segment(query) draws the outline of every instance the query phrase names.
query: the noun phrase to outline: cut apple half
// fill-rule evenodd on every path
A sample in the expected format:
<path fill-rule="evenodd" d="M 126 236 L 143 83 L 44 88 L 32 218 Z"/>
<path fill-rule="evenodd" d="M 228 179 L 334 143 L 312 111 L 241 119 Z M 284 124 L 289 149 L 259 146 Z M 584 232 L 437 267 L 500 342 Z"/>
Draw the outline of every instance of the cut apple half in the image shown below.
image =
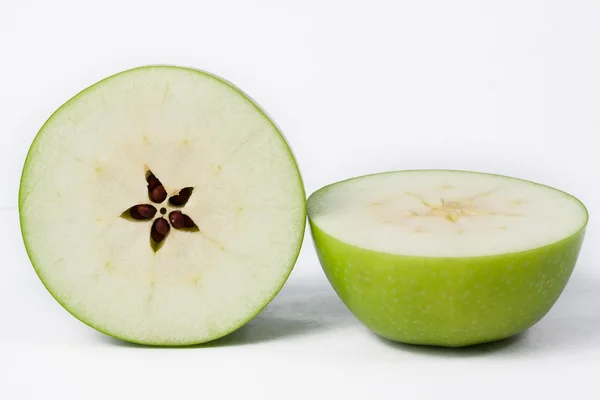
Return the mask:
<path fill-rule="evenodd" d="M 247 96 L 227 81 L 199 70 L 168 66 L 150 66 L 124 71 L 91 86 L 64 104 L 44 125 L 30 148 L 22 174 L 19 207 L 23 237 L 29 257 L 42 282 L 59 303 L 81 321 L 107 334 L 132 342 L 154 345 L 186 345 L 208 342 L 238 329 L 264 308 L 282 287 L 293 267 L 301 246 L 305 224 L 305 195 L 299 170 L 287 142 L 270 118 Z"/>
<path fill-rule="evenodd" d="M 529 327 L 547 312 L 563 290 L 577 260 L 588 219 L 586 208 L 578 199 L 557 189 L 527 181 L 498 175 L 461 171 L 426 170 L 422 171 L 404 171 L 371 175 L 343 181 L 318 190 L 308 199 L 308 214 L 317 251 L 328 278 L 342 299 L 361 321 L 384 337 L 403 342 L 452 346 L 478 343 L 508 337 Z"/>

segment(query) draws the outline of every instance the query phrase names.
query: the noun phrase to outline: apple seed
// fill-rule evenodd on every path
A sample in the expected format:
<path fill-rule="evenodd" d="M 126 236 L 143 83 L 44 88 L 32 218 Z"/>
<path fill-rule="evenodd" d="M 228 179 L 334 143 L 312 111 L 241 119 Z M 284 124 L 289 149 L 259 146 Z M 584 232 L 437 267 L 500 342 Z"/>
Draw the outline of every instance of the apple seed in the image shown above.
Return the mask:
<path fill-rule="evenodd" d="M 197 227 L 193 220 L 189 216 L 184 214 L 180 211 L 174 211 L 169 214 L 169 218 L 172 226 L 176 229 L 189 228 L 195 228 Z"/>
<path fill-rule="evenodd" d="M 161 217 L 161 218 L 156 219 L 152 226 L 151 231 L 151 238 L 157 243 L 163 241 L 170 229 L 169 223 L 165 219 Z"/>
<path fill-rule="evenodd" d="M 165 200 L 167 196 L 167 192 L 162 184 L 161 184 L 152 189 L 150 193 L 150 198 L 153 202 L 157 203 L 161 203 Z"/>
<path fill-rule="evenodd" d="M 169 214 L 169 218 L 172 226 L 176 229 L 180 229 L 184 227 L 185 227 L 185 218 L 182 212 L 180 211 L 174 211 Z"/>
<path fill-rule="evenodd" d="M 153 218 L 157 211 L 156 208 L 151 205 L 145 204 L 141 204 L 135 206 L 130 209 L 130 213 L 131 217 L 137 220 L 142 220 L 149 219 Z"/>
<path fill-rule="evenodd" d="M 171 205 L 180 207 L 185 205 L 188 201 L 191 196 L 193 189 L 192 187 L 185 187 L 176 195 L 173 196 L 169 198 L 169 202 Z"/>
<path fill-rule="evenodd" d="M 193 220 L 187 215 L 183 214 L 185 226 L 187 228 L 193 228 L 197 227 Z"/>
<path fill-rule="evenodd" d="M 148 184 L 148 188 L 150 192 L 151 191 L 158 186 L 161 185 L 161 182 L 157 179 L 155 175 L 150 172 L 150 173 L 146 179 Z"/>

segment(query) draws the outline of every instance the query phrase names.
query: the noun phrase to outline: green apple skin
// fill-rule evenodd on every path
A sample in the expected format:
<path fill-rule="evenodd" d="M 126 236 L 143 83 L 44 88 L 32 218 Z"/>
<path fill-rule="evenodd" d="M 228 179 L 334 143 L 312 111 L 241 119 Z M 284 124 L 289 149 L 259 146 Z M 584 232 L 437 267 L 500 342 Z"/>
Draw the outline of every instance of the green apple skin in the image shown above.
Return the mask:
<path fill-rule="evenodd" d="M 310 227 L 318 257 L 329 282 L 347 307 L 365 326 L 378 335 L 389 340 L 410 344 L 452 347 L 461 347 L 504 339 L 524 331 L 540 321 L 556 302 L 567 284 L 578 258 L 585 234 L 585 225 L 580 231 L 557 243 L 527 251 L 492 256 L 465 258 L 441 258 L 406 256 L 383 253 L 360 248 L 338 240 L 324 232 L 309 219 Z"/>

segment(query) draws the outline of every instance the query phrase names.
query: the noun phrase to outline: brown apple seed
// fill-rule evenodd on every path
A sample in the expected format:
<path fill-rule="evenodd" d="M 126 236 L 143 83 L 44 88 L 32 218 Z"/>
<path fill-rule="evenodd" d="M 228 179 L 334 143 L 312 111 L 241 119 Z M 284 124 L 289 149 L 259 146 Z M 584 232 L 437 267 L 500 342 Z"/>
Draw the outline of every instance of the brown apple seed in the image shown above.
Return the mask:
<path fill-rule="evenodd" d="M 167 195 L 167 193 L 162 184 L 160 185 L 155 187 L 150 193 L 150 197 L 153 202 L 157 203 L 161 203 L 166 199 Z"/>
<path fill-rule="evenodd" d="M 169 218 L 172 226 L 176 229 L 180 229 L 184 227 L 185 227 L 185 218 L 181 211 L 174 211 L 169 214 Z"/>
<path fill-rule="evenodd" d="M 179 193 L 178 194 L 173 196 L 169 198 L 169 203 L 175 206 L 184 206 L 188 201 L 189 200 L 192 193 L 193 189 L 192 187 L 186 187 L 182 189 L 181 189 Z"/>
<path fill-rule="evenodd" d="M 161 183 L 153 174 L 150 174 L 146 179 L 148 184 L 148 188 L 150 192 L 151 191 L 158 186 L 162 184 Z"/>
<path fill-rule="evenodd" d="M 183 214 L 184 220 L 184 224 L 186 228 L 192 228 L 196 227 L 196 225 L 192 219 L 187 215 Z"/>
<path fill-rule="evenodd" d="M 137 209 L 137 213 L 142 217 L 145 219 L 149 219 L 153 218 L 157 211 L 155 207 L 151 205 L 147 204 L 143 204 L 133 207 Z"/>
<path fill-rule="evenodd" d="M 161 217 L 161 218 L 156 219 L 152 226 L 151 231 L 151 238 L 157 243 L 163 240 L 170 229 L 169 223 L 165 219 Z"/>

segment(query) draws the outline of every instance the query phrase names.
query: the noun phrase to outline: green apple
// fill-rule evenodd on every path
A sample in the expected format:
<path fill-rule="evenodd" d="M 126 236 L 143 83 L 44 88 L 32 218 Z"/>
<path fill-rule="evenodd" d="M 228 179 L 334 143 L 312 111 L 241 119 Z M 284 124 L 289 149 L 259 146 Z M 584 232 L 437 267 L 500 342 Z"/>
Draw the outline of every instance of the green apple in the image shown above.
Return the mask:
<path fill-rule="evenodd" d="M 575 266 L 585 234 L 588 218 L 586 207 L 573 196 L 547 186 L 519 179 L 490 174 L 462 171 L 418 170 L 375 174 L 342 181 L 322 188 L 309 197 L 307 207 L 311 231 L 320 262 L 330 283 L 351 312 L 368 328 L 384 338 L 404 343 L 456 347 L 488 342 L 510 337 L 531 327 L 549 311 L 564 289 Z"/>
<path fill-rule="evenodd" d="M 122 72 L 97 83 L 73 97 L 47 120 L 32 144 L 23 169 L 19 198 L 21 231 L 30 260 L 45 287 L 64 308 L 81 321 L 109 335 L 135 343 L 173 346 L 203 343 L 224 336 L 245 324 L 270 302 L 287 280 L 300 250 L 306 224 L 305 193 L 296 161 L 279 129 L 253 101 L 233 85 L 207 72 L 172 66 L 146 66 Z"/>

